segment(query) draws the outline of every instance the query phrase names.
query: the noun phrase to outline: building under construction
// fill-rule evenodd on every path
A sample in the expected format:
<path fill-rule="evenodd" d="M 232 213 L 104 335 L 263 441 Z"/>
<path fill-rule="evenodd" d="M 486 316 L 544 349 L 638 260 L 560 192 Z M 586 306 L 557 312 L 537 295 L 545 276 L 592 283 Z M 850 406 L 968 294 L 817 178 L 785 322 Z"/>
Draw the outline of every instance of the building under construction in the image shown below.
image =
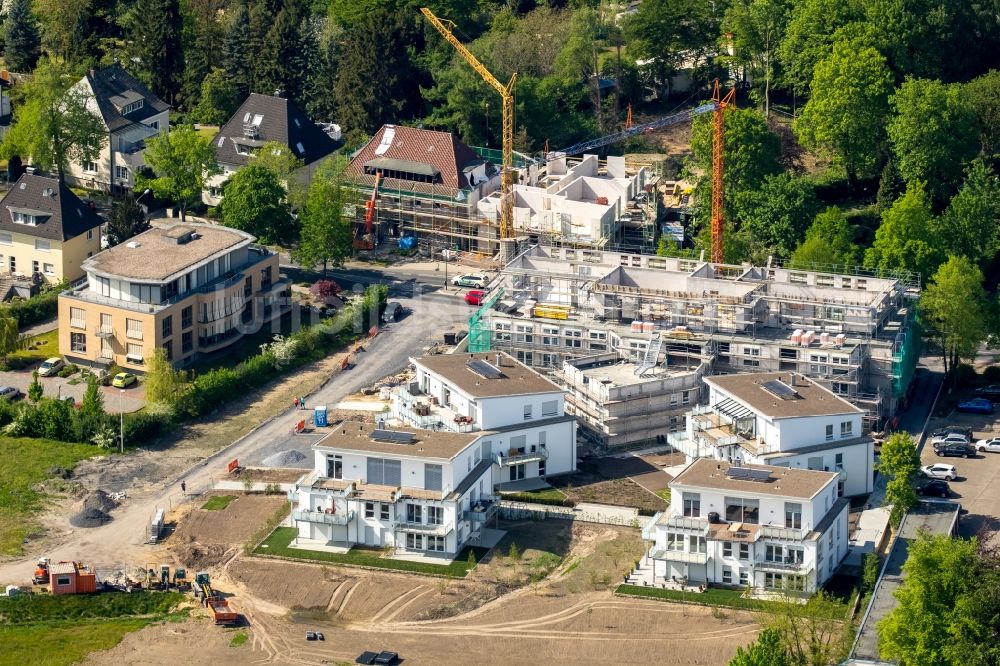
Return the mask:
<path fill-rule="evenodd" d="M 705 261 L 562 247 L 532 246 L 510 262 L 494 285 L 488 300 L 470 319 L 469 351 L 504 350 L 528 365 L 546 368 L 570 391 L 569 402 L 596 443 L 610 447 L 632 445 L 656 439 L 655 434 L 683 428 L 683 412 L 698 402 L 703 375 L 742 372 L 794 371 L 809 376 L 865 410 L 867 427 L 875 429 L 894 416 L 906 394 L 917 358 L 919 339 L 914 308 L 920 287 L 918 275 L 880 276 L 864 272 L 844 273 L 792 270 L 775 265 L 760 267 L 713 264 Z"/>
<path fill-rule="evenodd" d="M 387 125 L 353 156 L 347 170 L 359 200 L 368 200 L 374 212 L 369 226 L 362 205 L 355 208 L 355 238 L 371 233 L 378 243 L 411 235 L 423 251 L 434 253 L 444 250 L 467 252 L 491 259 L 499 254 L 499 150 L 468 147 L 451 133 Z M 535 242 L 575 248 L 620 249 L 649 253 L 656 247 L 659 201 L 655 189 L 658 178 L 648 166 L 630 163 L 619 156 L 600 161 L 596 155 L 556 158 L 544 164 L 522 155 L 515 155 L 516 181 L 514 185 L 514 232 L 522 242 Z"/>

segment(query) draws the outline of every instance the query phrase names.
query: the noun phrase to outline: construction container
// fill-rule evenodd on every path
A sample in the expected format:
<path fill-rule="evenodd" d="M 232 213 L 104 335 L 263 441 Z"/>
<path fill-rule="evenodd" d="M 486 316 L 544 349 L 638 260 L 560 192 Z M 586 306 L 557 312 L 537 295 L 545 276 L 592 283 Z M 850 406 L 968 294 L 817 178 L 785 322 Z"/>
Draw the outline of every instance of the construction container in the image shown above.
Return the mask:
<path fill-rule="evenodd" d="M 148 539 L 150 543 L 157 543 L 162 535 L 165 519 L 165 515 L 164 510 L 161 508 L 156 511 L 150 525 Z"/>
<path fill-rule="evenodd" d="M 642 321 L 631 321 L 630 332 L 642 332 Z"/>
<path fill-rule="evenodd" d="M 792 334 L 790 339 L 793 344 L 800 344 L 804 331 L 801 329 L 796 329 Z"/>
<path fill-rule="evenodd" d="M 815 337 L 815 331 L 811 330 L 803 335 L 801 339 L 801 345 L 808 347 L 813 341 Z"/>
<path fill-rule="evenodd" d="M 596 198 L 596 204 L 601 205 L 608 205 L 609 201 L 608 197 L 602 196 Z"/>
<path fill-rule="evenodd" d="M 842 347 L 846 340 L 846 335 L 842 333 L 836 335 L 835 340 L 835 345 L 838 347 Z"/>
<path fill-rule="evenodd" d="M 96 574 L 87 567 L 77 562 L 61 562 L 50 566 L 50 587 L 52 595 L 80 594 L 96 592 Z"/>
<path fill-rule="evenodd" d="M 326 427 L 328 424 L 328 416 L 327 407 L 324 405 L 319 405 L 314 407 L 314 425 L 317 427 Z"/>
<path fill-rule="evenodd" d="M 820 335 L 820 343 L 821 345 L 825 345 L 829 344 L 830 338 L 830 334 L 827 332 L 822 332 Z"/>

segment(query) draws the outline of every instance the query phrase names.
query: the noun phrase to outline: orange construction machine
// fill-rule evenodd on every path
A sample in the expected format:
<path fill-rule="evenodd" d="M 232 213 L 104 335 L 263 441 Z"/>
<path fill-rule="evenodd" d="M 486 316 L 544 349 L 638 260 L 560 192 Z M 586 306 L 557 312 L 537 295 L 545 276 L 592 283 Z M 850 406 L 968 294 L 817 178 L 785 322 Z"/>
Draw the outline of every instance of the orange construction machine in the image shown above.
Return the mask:
<path fill-rule="evenodd" d="M 371 196 L 365 203 L 365 220 L 363 228 L 359 224 L 355 229 L 353 247 L 357 249 L 370 250 L 375 248 L 375 236 L 373 232 L 373 224 L 378 193 L 378 188 L 382 175 L 380 171 L 376 171 L 374 178 L 374 184 Z"/>

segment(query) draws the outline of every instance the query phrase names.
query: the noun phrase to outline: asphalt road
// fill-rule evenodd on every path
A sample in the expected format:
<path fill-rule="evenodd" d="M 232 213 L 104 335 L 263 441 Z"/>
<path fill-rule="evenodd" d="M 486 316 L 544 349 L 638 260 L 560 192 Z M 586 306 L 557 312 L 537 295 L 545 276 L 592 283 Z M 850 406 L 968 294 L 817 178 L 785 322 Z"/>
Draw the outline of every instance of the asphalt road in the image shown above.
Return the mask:
<path fill-rule="evenodd" d="M 175 506 L 184 499 L 179 490 L 180 482 L 185 482 L 189 491 L 208 488 L 230 459 L 258 460 L 286 447 L 295 422 L 302 418 L 303 412 L 293 410 L 290 397 L 288 411 L 263 424 L 247 436 L 192 466 L 175 478 L 163 480 L 157 491 L 141 497 L 132 497 L 112 514 L 115 520 L 99 528 L 74 529 L 61 544 L 42 553 L 28 553 L 26 557 L 0 564 L 0 583 L 23 584 L 34 560 L 43 553 L 54 561 L 81 559 L 100 569 L 114 568 L 125 562 L 141 562 L 148 525 L 157 508 Z M 386 325 L 376 337 L 364 343 L 366 351 L 355 358 L 355 366 L 349 370 L 336 372 L 320 390 L 307 398 L 307 404 L 332 404 L 385 376 L 399 371 L 407 365 L 409 357 L 418 355 L 433 343 L 441 340 L 441 333 L 457 324 L 466 323 L 472 308 L 463 302 L 460 291 L 446 291 L 422 281 L 435 275 L 432 267 L 429 271 L 346 270 L 330 274 L 347 288 L 354 284 L 390 283 L 390 300 L 399 301 L 408 312 L 399 322 Z M 313 442 L 298 440 L 297 445 L 309 446 Z"/>

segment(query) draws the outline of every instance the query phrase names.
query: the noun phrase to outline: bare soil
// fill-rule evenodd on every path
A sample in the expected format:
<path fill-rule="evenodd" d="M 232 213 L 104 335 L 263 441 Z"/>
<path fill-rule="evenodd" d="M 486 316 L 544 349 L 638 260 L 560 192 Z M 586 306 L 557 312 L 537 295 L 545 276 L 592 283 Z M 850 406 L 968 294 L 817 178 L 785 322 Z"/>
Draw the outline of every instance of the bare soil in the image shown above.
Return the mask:
<path fill-rule="evenodd" d="M 682 463 L 682 454 L 667 454 L 657 455 L 649 454 L 640 456 L 598 458 L 581 462 L 576 473 L 552 478 L 550 482 L 575 502 L 594 502 L 657 511 L 663 510 L 667 503 L 654 493 L 667 487 L 671 477 L 663 471 L 663 467 Z"/>

